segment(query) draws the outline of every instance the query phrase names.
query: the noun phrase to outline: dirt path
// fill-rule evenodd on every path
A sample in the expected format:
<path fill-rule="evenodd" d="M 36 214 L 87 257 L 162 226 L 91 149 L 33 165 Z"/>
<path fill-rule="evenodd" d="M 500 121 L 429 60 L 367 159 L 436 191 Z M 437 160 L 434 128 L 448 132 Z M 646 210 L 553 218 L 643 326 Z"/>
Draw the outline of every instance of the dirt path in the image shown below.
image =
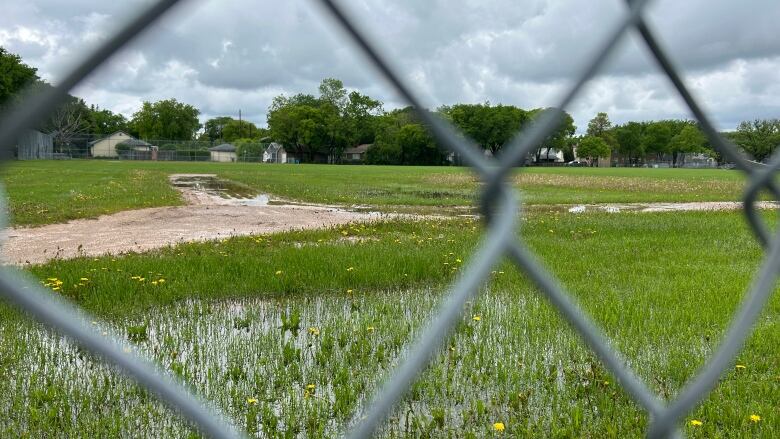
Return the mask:
<path fill-rule="evenodd" d="M 80 255 L 91 256 L 148 250 L 187 241 L 213 240 L 233 236 L 277 232 L 298 229 L 320 228 L 352 222 L 374 220 L 383 217 L 378 213 L 353 212 L 329 206 L 305 205 L 283 205 L 265 204 L 271 201 L 267 197 L 235 198 L 220 196 L 198 188 L 188 187 L 178 187 L 189 206 L 151 208 L 125 211 L 92 219 L 76 220 L 67 223 L 33 227 L 12 228 L 5 231 L 7 238 L 0 252 L 0 257 L 4 263 L 19 264 L 42 263 L 53 258 L 72 258 Z M 173 175 L 173 180 L 181 176 Z"/>
<path fill-rule="evenodd" d="M 151 208 L 126 211 L 100 217 L 32 228 L 28 227 L 11 228 L 4 231 L 6 239 L 0 252 L 1 262 L 20 265 L 42 263 L 54 258 L 72 258 L 80 255 L 89 256 L 144 251 L 184 242 L 219 239 L 234 236 L 278 232 L 299 229 L 319 228 L 359 221 L 368 221 L 388 217 L 419 217 L 419 215 L 400 215 L 349 211 L 335 206 L 296 204 L 259 195 L 246 186 L 219 180 L 212 174 L 176 174 L 171 176 L 171 182 L 181 193 L 188 206 Z M 695 202 L 691 203 L 637 203 L 584 205 L 534 206 L 540 208 L 564 209 L 574 214 L 595 211 L 620 212 L 702 211 L 741 209 L 742 204 L 738 202 Z M 777 203 L 759 201 L 758 208 L 778 208 Z"/>

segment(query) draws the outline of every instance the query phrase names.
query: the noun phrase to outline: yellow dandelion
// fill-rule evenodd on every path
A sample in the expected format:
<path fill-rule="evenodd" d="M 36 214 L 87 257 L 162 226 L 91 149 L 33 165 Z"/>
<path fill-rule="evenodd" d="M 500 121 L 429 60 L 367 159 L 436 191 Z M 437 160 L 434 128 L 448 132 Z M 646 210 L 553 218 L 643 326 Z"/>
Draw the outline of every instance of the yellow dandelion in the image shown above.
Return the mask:
<path fill-rule="evenodd" d="M 275 273 L 275 275 L 278 275 L 276 276 L 282 275 L 283 272 L 281 270 L 277 270 Z"/>
<path fill-rule="evenodd" d="M 307 390 L 314 390 L 316 389 L 316 385 L 314 384 L 308 384 L 306 387 Z"/>
<path fill-rule="evenodd" d="M 353 292 L 353 290 L 351 289 L 347 289 L 347 294 L 352 294 Z"/>
<path fill-rule="evenodd" d="M 695 419 L 693 419 L 690 421 L 690 425 L 696 427 L 703 425 L 703 423 L 702 421 Z"/>
<path fill-rule="evenodd" d="M 89 279 L 85 277 L 81 277 L 80 280 L 80 281 L 85 282 L 89 281 Z"/>
<path fill-rule="evenodd" d="M 247 398 L 247 403 L 251 405 L 257 404 L 258 400 L 255 398 L 249 397 L 251 398 Z"/>
<path fill-rule="evenodd" d="M 493 429 L 498 432 L 502 432 L 505 430 L 505 426 L 504 423 L 500 422 L 497 422 L 493 424 Z"/>
<path fill-rule="evenodd" d="M 372 326 L 369 326 L 365 329 L 369 332 L 372 332 L 376 329 Z"/>
<path fill-rule="evenodd" d="M 742 370 L 746 369 L 746 366 L 741 364 L 737 364 L 736 366 L 735 364 L 735 369 L 738 370 Z"/>
<path fill-rule="evenodd" d="M 350 272 L 354 270 L 354 267 L 351 266 L 347 268 L 347 271 Z"/>
<path fill-rule="evenodd" d="M 158 286 L 158 281 L 152 281 L 151 284 L 156 286 L 157 284 Z"/>
<path fill-rule="evenodd" d="M 163 278 L 161 278 L 157 281 L 160 283 L 164 283 L 167 281 Z"/>
<path fill-rule="evenodd" d="M 756 423 L 760 422 L 762 418 L 758 415 L 754 414 L 751 414 L 749 417 L 750 421 L 754 423 Z"/>
<path fill-rule="evenodd" d="M 481 321 L 481 316 L 479 315 L 474 315 L 472 318 L 473 321 Z"/>
<path fill-rule="evenodd" d="M 316 327 L 309 327 L 308 330 L 311 335 L 315 336 L 319 336 L 320 334 L 320 330 Z"/>

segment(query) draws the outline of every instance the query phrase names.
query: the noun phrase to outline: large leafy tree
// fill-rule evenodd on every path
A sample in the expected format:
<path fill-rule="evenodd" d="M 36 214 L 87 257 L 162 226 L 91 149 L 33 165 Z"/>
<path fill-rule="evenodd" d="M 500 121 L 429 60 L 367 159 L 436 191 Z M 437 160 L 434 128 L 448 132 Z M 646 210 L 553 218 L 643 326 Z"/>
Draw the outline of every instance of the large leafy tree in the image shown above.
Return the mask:
<path fill-rule="evenodd" d="M 599 112 L 594 118 L 589 121 L 587 131 L 587 135 L 595 137 L 601 137 L 611 129 L 612 125 L 606 112 Z"/>
<path fill-rule="evenodd" d="M 198 118 L 199 112 L 194 106 L 178 102 L 175 98 L 152 103 L 144 102 L 141 109 L 133 115 L 131 123 L 134 130 L 141 138 L 152 140 L 164 139 L 169 140 L 192 140 L 200 125 Z"/>
<path fill-rule="evenodd" d="M 375 142 L 378 118 L 383 112 L 382 103 L 358 92 L 352 90 L 347 97 L 347 102 L 343 110 L 344 126 L 347 132 L 345 136 L 349 145 L 356 145 Z"/>
<path fill-rule="evenodd" d="M 671 131 L 670 126 L 661 122 L 650 122 L 643 131 L 642 135 L 641 148 L 646 152 L 650 154 L 655 154 L 660 159 L 662 155 L 670 152 L 668 146 L 673 134 Z"/>
<path fill-rule="evenodd" d="M 231 142 L 241 138 L 249 139 L 262 137 L 263 133 L 256 125 L 250 122 L 242 120 L 229 119 L 222 128 L 221 137 L 224 141 Z"/>
<path fill-rule="evenodd" d="M 439 111 L 447 117 L 468 136 L 484 149 L 489 150 L 494 154 L 513 138 L 520 128 L 529 118 L 529 113 L 517 107 L 500 105 L 492 106 L 487 102 L 483 104 L 458 104 L 448 107 L 442 107 Z"/>
<path fill-rule="evenodd" d="M 205 122 L 203 126 L 204 132 L 202 136 L 202 140 L 216 141 L 223 138 L 223 129 L 227 123 L 233 120 L 233 118 L 226 116 L 222 116 L 218 117 L 212 118 Z"/>
<path fill-rule="evenodd" d="M 300 156 L 313 161 L 317 155 L 325 153 L 332 142 L 330 135 L 333 131 L 329 124 L 332 118 L 330 114 L 334 109 L 330 106 L 323 106 L 320 101 L 315 98 L 309 99 L 309 95 L 297 95 L 290 98 L 280 96 L 274 99 L 268 114 L 268 124 L 273 138 Z"/>
<path fill-rule="evenodd" d="M 339 159 L 344 148 L 362 143 L 374 142 L 376 129 L 376 119 L 382 112 L 382 103 L 357 92 L 347 92 L 341 81 L 328 77 L 319 85 L 320 96 L 300 94 L 289 97 L 281 96 L 275 97 L 268 111 L 268 124 L 271 136 L 275 140 L 282 143 L 290 150 L 309 160 L 325 156 L 335 160 Z"/>
<path fill-rule="evenodd" d="M 590 159 L 597 159 L 609 155 L 611 149 L 610 147 L 603 138 L 597 136 L 585 135 L 579 142 L 576 155 Z"/>
<path fill-rule="evenodd" d="M 576 131 L 573 119 L 567 111 L 550 108 L 545 109 L 534 109 L 529 112 L 529 117 L 532 123 L 546 113 L 555 111 L 561 113 L 560 120 L 555 130 L 542 141 L 537 147 L 535 153 L 537 162 L 541 159 L 542 151 L 544 151 L 548 159 L 551 150 L 560 150 L 565 151 L 571 143 L 572 137 Z"/>
<path fill-rule="evenodd" d="M 0 46 L 0 110 L 12 103 L 15 96 L 24 88 L 39 81 L 36 69 L 23 63 L 20 56 L 9 52 Z"/>
<path fill-rule="evenodd" d="M 643 124 L 636 122 L 630 122 L 613 128 L 614 136 L 616 140 L 618 151 L 628 157 L 629 163 L 633 163 L 644 154 L 644 146 L 642 142 L 643 137 Z"/>
<path fill-rule="evenodd" d="M 367 162 L 377 164 L 426 165 L 438 165 L 446 162 L 446 154 L 440 149 L 431 135 L 427 127 L 422 124 L 411 106 L 406 108 L 393 111 L 381 117 L 378 123 L 379 127 L 376 138 L 376 144 L 368 150 Z"/>
<path fill-rule="evenodd" d="M 673 155 L 673 162 L 675 166 L 681 166 L 684 162 L 685 153 L 701 152 L 705 150 L 706 138 L 699 128 L 692 123 L 688 123 L 670 140 L 669 148 Z M 683 159 L 679 160 L 680 156 Z"/>
<path fill-rule="evenodd" d="M 744 121 L 740 123 L 736 131 L 730 134 L 729 137 L 746 152 L 753 156 L 757 161 L 762 161 L 769 157 L 775 149 L 780 143 L 780 119 L 767 119 L 763 120 L 757 119 L 753 121 Z"/>
<path fill-rule="evenodd" d="M 128 121 L 122 114 L 114 113 L 106 109 L 101 109 L 93 104 L 89 109 L 89 116 L 88 121 L 90 134 L 101 136 L 108 135 L 118 131 L 124 131 L 128 130 Z"/>
<path fill-rule="evenodd" d="M 612 124 L 606 112 L 599 112 L 594 118 L 589 121 L 586 134 L 589 136 L 598 137 L 604 140 L 611 149 L 615 149 L 619 146 L 612 129 Z"/>

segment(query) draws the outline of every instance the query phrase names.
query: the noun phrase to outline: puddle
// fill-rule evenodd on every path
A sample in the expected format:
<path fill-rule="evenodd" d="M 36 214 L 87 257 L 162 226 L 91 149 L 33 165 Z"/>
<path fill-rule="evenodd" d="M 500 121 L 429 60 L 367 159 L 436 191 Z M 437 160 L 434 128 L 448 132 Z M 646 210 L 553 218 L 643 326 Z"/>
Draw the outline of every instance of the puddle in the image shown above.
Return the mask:
<path fill-rule="evenodd" d="M 170 176 L 171 184 L 182 192 L 192 192 L 205 195 L 217 201 L 217 204 L 224 204 L 244 206 L 264 206 L 269 205 L 269 196 L 265 194 L 258 194 L 257 191 L 250 187 L 233 181 L 222 179 L 213 174 L 175 174 Z"/>

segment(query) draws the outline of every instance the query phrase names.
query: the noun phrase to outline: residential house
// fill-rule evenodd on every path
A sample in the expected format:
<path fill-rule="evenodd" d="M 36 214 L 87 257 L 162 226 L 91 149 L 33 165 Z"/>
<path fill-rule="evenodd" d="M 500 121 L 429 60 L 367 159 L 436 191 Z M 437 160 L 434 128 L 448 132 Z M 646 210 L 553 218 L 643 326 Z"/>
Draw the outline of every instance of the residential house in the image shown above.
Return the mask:
<path fill-rule="evenodd" d="M 345 149 L 342 154 L 341 158 L 343 162 L 348 163 L 360 163 L 365 161 L 367 150 L 374 144 L 362 144 L 355 147 Z"/>
<path fill-rule="evenodd" d="M 211 161 L 220 162 L 236 162 L 237 160 L 236 147 L 229 143 L 224 143 L 217 146 L 207 149 L 210 151 Z"/>
<path fill-rule="evenodd" d="M 287 163 L 287 152 L 281 144 L 275 142 L 271 142 L 263 153 L 263 162 L 270 163 Z"/>
<path fill-rule="evenodd" d="M 152 151 L 152 145 L 139 140 L 122 131 L 118 131 L 110 135 L 90 142 L 89 143 L 90 153 L 92 157 L 118 157 L 117 145 L 122 143 L 126 144 L 129 142 L 133 144 L 133 150 L 140 151 Z"/>

